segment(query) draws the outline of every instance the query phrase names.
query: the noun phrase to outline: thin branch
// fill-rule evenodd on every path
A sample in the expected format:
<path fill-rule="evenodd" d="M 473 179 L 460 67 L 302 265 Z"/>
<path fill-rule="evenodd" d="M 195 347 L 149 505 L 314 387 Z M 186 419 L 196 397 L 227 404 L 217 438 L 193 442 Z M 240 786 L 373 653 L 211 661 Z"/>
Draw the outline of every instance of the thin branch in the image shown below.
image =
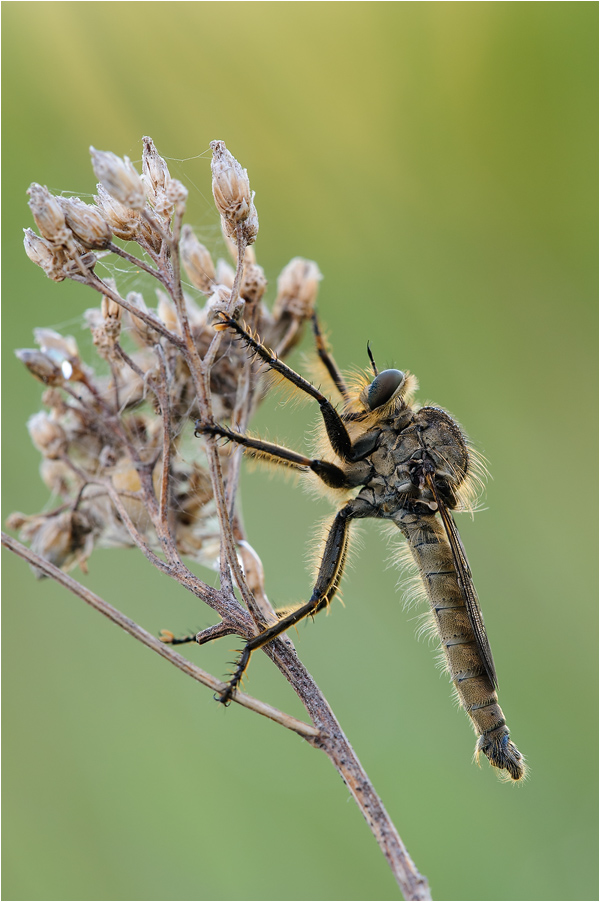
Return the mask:
<path fill-rule="evenodd" d="M 226 684 L 209 674 L 165 644 L 96 594 L 7 534 L 2 531 L 2 545 L 19 556 L 76 595 L 139 641 L 194 679 L 206 686 L 218 694 L 222 693 Z M 314 739 L 320 736 L 319 730 L 267 704 L 243 693 L 238 692 L 235 699 L 236 703 L 272 720 L 306 738 Z"/>
<path fill-rule="evenodd" d="M 111 242 L 108 246 L 108 250 L 131 263 L 137 268 L 156 278 L 160 278 L 159 270 L 147 264 L 139 258 L 129 253 L 117 245 Z"/>
<path fill-rule="evenodd" d="M 169 340 L 172 345 L 182 350 L 184 345 L 183 339 L 167 328 L 159 319 L 130 303 L 93 273 L 92 272 L 86 282 L 90 287 L 113 300 L 135 317 L 141 320 Z"/>
<path fill-rule="evenodd" d="M 283 662 L 288 678 L 308 710 L 315 724 L 311 726 L 239 691 L 233 697 L 233 701 L 262 715 L 301 735 L 310 744 L 326 753 L 344 780 L 382 850 L 406 899 L 411 900 L 427 900 L 431 898 L 426 880 L 417 870 L 396 829 L 329 706 L 306 670 L 292 651 L 284 647 Z M 193 678 L 220 694 L 227 685 L 201 669 L 155 637 L 118 610 L 49 562 L 3 532 L 2 544 L 72 592 L 134 637 Z"/>

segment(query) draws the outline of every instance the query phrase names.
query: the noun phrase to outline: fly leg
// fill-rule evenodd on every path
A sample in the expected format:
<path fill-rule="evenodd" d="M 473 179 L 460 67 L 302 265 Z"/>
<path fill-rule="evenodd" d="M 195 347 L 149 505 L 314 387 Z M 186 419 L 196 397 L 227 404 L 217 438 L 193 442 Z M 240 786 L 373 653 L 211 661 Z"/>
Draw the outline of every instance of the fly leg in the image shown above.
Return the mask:
<path fill-rule="evenodd" d="M 331 463 L 320 459 L 312 459 L 279 445 L 250 437 L 234 431 L 224 426 L 216 424 L 212 425 L 204 424 L 197 420 L 195 426 L 195 435 L 205 434 L 223 438 L 241 445 L 252 454 L 285 466 L 304 471 L 311 470 L 328 486 L 334 488 L 348 488 L 353 485 L 347 479 L 342 469 Z"/>
<path fill-rule="evenodd" d="M 338 587 L 342 574 L 347 552 L 349 522 L 352 518 L 365 515 L 361 508 L 352 500 L 337 513 L 328 534 L 315 585 L 310 600 L 300 606 L 273 625 L 264 630 L 248 641 L 241 654 L 234 673 L 227 687 L 219 698 L 222 703 L 227 704 L 238 687 L 249 662 L 252 652 L 262 647 L 306 617 L 314 615 L 329 605 Z"/>
<path fill-rule="evenodd" d="M 231 317 L 221 314 L 221 319 L 219 325 L 222 329 L 230 328 L 242 339 L 255 355 L 261 359 L 272 369 L 277 372 L 299 389 L 315 399 L 319 405 L 329 440 L 334 451 L 342 460 L 350 462 L 360 459 L 366 454 L 363 447 L 358 454 L 354 452 L 351 441 L 345 425 L 332 403 L 313 385 L 280 360 L 277 356 Z"/>
<path fill-rule="evenodd" d="M 349 396 L 349 392 L 344 379 L 340 371 L 327 346 L 320 329 L 317 313 L 315 311 L 312 316 L 312 323 L 316 349 L 319 357 L 326 368 L 331 378 L 343 399 L 347 400 Z"/>

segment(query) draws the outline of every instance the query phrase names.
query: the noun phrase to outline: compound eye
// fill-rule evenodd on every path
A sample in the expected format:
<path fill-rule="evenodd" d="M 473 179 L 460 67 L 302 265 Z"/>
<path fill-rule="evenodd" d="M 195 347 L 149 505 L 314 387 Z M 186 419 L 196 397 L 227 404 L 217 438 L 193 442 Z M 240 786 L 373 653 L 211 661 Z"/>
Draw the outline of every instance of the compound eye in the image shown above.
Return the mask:
<path fill-rule="evenodd" d="M 378 408 L 390 400 L 397 390 L 405 380 L 405 376 L 403 372 L 395 369 L 391 369 L 380 372 L 370 385 L 367 391 L 367 402 L 371 410 Z"/>

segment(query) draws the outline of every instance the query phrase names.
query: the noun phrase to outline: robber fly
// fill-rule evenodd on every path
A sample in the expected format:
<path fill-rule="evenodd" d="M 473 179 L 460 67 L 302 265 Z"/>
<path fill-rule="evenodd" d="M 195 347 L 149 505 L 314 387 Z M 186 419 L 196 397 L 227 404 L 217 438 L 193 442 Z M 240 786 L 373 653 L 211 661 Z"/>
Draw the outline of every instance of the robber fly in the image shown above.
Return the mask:
<path fill-rule="evenodd" d="M 220 700 L 227 703 L 239 685 L 253 651 L 260 648 L 304 618 L 328 607 L 339 585 L 345 564 L 351 520 L 373 517 L 393 522 L 403 534 L 425 590 L 448 670 L 461 703 L 470 718 L 477 736 L 476 759 L 482 753 L 511 780 L 520 781 L 525 775 L 524 758 L 513 743 L 496 693 L 497 681 L 495 667 L 467 558 L 451 512 L 462 507 L 473 468 L 472 453 L 460 428 L 445 410 L 432 406 L 418 407 L 410 402 L 418 382 L 412 374 L 391 368 L 379 373 L 369 348 L 372 374 L 364 376 L 357 390 L 351 391 L 326 346 L 315 316 L 313 320 L 317 351 L 341 397 L 340 411 L 313 385 L 277 358 L 260 340 L 232 318 L 223 315 L 217 328 L 230 330 L 269 368 L 319 403 L 330 460 L 306 457 L 287 448 L 234 432 L 224 425 L 196 422 L 196 435 L 212 435 L 240 444 L 247 453 L 301 471 L 311 471 L 329 488 L 348 498 L 339 509 L 329 529 L 311 598 L 247 641 L 231 679 Z"/>

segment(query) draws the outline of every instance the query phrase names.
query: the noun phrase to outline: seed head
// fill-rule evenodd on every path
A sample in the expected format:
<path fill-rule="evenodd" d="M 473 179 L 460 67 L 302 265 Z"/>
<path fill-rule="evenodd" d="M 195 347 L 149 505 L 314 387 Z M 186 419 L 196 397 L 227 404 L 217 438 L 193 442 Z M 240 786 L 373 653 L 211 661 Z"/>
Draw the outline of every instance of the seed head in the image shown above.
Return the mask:
<path fill-rule="evenodd" d="M 215 268 L 209 251 L 197 238 L 189 225 L 183 225 L 180 243 L 180 250 L 182 262 L 188 277 L 194 286 L 204 293 L 209 294 L 212 290 L 215 280 Z"/>
<path fill-rule="evenodd" d="M 85 374 L 75 339 L 71 336 L 63 336 L 53 330 L 44 328 L 35 328 L 34 337 L 41 350 L 60 370 L 65 381 L 85 381 Z"/>
<path fill-rule="evenodd" d="M 31 438 L 35 446 L 46 458 L 57 459 L 66 453 L 67 447 L 67 437 L 62 427 L 48 415 L 43 410 L 29 418 L 27 426 Z"/>
<path fill-rule="evenodd" d="M 153 346 L 158 340 L 158 333 L 143 320 L 130 313 L 130 320 L 132 325 L 134 337 L 138 339 L 143 346 Z M 149 313 L 143 297 L 141 293 L 137 292 L 129 292 L 125 299 L 133 306 L 136 307 L 143 313 Z"/>
<path fill-rule="evenodd" d="M 171 179 L 167 164 L 163 158 L 159 155 L 151 138 L 146 135 L 143 139 L 142 174 L 142 180 L 144 184 L 147 198 L 155 209 L 163 204 L 165 200 L 167 187 Z"/>
<path fill-rule="evenodd" d="M 168 329 L 174 332 L 179 332 L 179 325 L 176 311 L 174 306 L 170 299 L 164 292 L 157 290 L 158 301 L 157 310 L 158 317 Z"/>
<path fill-rule="evenodd" d="M 243 226 L 241 233 L 246 244 L 252 244 L 258 232 L 258 218 L 253 201 L 254 194 L 250 190 L 250 185 L 247 172 L 227 149 L 223 141 L 214 141 L 210 144 L 213 154 L 211 164 L 213 194 L 217 208 L 222 217 L 225 232 L 236 244 L 238 239 L 237 226 Z"/>
<path fill-rule="evenodd" d="M 58 199 L 49 192 L 47 188 L 33 182 L 27 192 L 30 198 L 28 204 L 32 212 L 35 221 L 43 237 L 54 244 L 67 244 L 71 235 L 65 220 L 65 217 Z"/>
<path fill-rule="evenodd" d="M 215 331 L 222 331 L 224 327 L 221 321 L 220 313 L 225 313 L 235 319 L 240 319 L 244 308 L 244 301 L 238 297 L 233 311 L 230 309 L 231 289 L 224 285 L 216 285 L 212 294 L 206 303 L 205 308 L 206 322 L 210 325 L 214 326 Z"/>
<path fill-rule="evenodd" d="M 47 276 L 57 282 L 65 279 L 66 275 L 64 267 L 66 260 L 64 253 L 60 247 L 55 247 L 47 240 L 39 236 L 31 229 L 28 228 L 24 230 L 24 245 L 27 255 L 31 261 L 42 268 Z"/>
<path fill-rule="evenodd" d="M 85 563 L 91 552 L 93 545 L 91 541 L 94 525 L 91 515 L 85 511 L 66 511 L 52 517 L 33 517 L 24 527 L 22 531 L 23 538 L 30 540 L 32 550 L 56 566 L 66 570 L 78 563 L 85 573 Z M 31 568 L 39 579 L 45 575 L 36 568 Z"/>
<path fill-rule="evenodd" d="M 108 296 L 104 295 L 101 302 L 101 310 L 103 321 L 104 333 L 110 345 L 114 345 L 117 342 L 120 335 L 123 309 L 118 303 Z"/>
<path fill-rule="evenodd" d="M 61 460 L 44 458 L 40 466 L 40 474 L 43 481 L 49 490 L 59 496 L 67 497 L 72 490 L 76 478 L 71 469 L 65 462 Z"/>
<path fill-rule="evenodd" d="M 228 262 L 221 258 L 217 259 L 216 275 L 215 280 L 217 284 L 226 286 L 231 289 L 233 286 L 235 279 L 235 272 Z"/>
<path fill-rule="evenodd" d="M 132 240 L 136 238 L 140 227 L 140 220 L 139 213 L 132 209 L 123 205 L 109 194 L 100 182 L 97 187 L 98 193 L 94 199 L 113 233 L 116 237 L 122 240 Z"/>
<path fill-rule="evenodd" d="M 73 233 L 85 248 L 92 249 L 105 249 L 111 243 L 112 235 L 110 227 L 102 211 L 97 206 L 89 205 L 74 197 L 75 198 L 60 198 L 59 202 L 65 216 L 67 224 Z"/>
<path fill-rule="evenodd" d="M 258 304 L 264 295 L 267 285 L 267 280 L 262 267 L 255 263 L 245 263 L 243 278 L 241 288 L 241 294 L 246 301 L 250 304 Z"/>
<path fill-rule="evenodd" d="M 112 152 L 102 152 L 90 146 L 90 152 L 92 156 L 92 163 L 95 174 L 106 190 L 115 200 L 129 208 L 139 211 L 143 210 L 145 205 L 145 196 L 144 185 L 140 176 L 131 163 L 128 157 L 120 158 Z"/>
<path fill-rule="evenodd" d="M 47 355 L 36 349 L 19 349 L 14 351 L 17 357 L 27 368 L 34 377 L 44 384 L 54 386 L 61 386 L 65 383 L 65 378 L 61 370 Z"/>
<path fill-rule="evenodd" d="M 287 314 L 302 320 L 306 319 L 312 315 L 317 297 L 319 281 L 323 278 L 316 263 L 296 256 L 283 270 L 278 279 L 278 294 L 273 309 L 273 315 L 276 320 Z"/>

